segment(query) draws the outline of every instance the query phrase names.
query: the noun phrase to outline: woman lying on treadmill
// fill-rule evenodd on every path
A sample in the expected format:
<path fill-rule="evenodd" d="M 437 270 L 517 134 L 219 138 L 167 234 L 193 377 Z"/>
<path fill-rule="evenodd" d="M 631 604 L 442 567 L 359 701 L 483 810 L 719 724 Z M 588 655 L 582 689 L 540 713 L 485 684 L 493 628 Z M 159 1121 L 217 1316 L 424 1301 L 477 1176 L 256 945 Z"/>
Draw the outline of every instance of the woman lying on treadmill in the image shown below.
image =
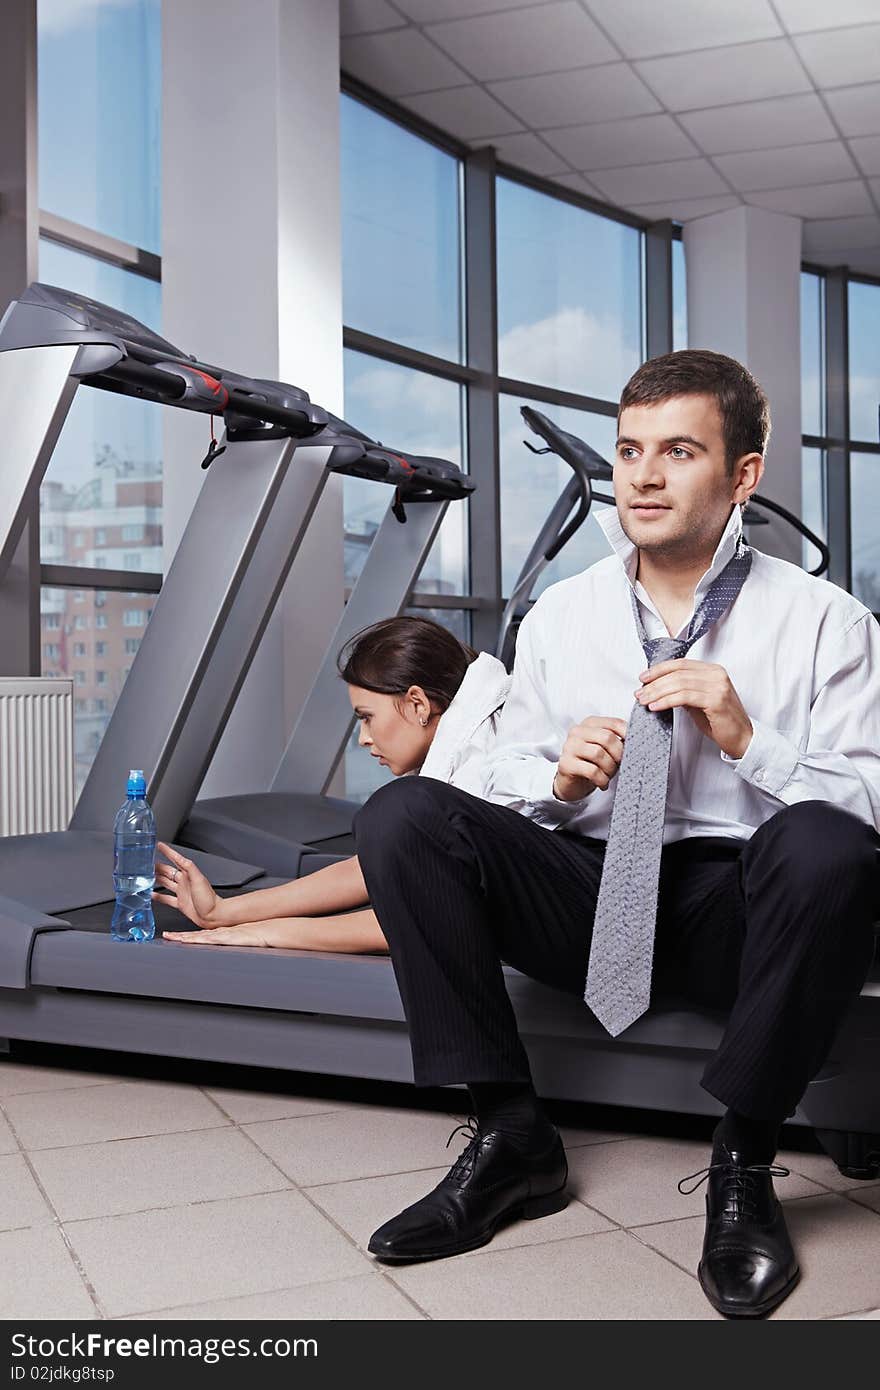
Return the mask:
<path fill-rule="evenodd" d="M 359 743 L 395 776 L 415 774 L 430 776 L 480 796 L 483 790 L 482 769 L 494 739 L 497 719 L 509 689 L 509 677 L 498 659 L 467 647 L 440 625 L 422 618 L 405 616 L 382 621 L 357 634 L 341 652 L 338 663 L 360 726 Z M 372 909 L 356 856 L 280 886 L 221 899 L 194 863 L 161 841 L 157 847 L 165 858 L 156 862 L 156 901 L 177 908 L 201 930 L 162 932 L 166 939 L 185 944 L 283 947 L 352 953 L 385 952 L 388 945 Z"/>

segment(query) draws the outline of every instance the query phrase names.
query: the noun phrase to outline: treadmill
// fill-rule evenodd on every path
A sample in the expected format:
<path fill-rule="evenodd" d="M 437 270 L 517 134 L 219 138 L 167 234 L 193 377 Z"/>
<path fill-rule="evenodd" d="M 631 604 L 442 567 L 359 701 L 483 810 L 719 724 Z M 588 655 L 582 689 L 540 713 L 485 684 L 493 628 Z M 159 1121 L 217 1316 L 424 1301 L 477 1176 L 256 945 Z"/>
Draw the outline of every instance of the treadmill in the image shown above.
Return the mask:
<path fill-rule="evenodd" d="M 407 500 L 410 488 L 440 505 L 468 490 L 447 463 L 392 455 L 345 428 L 292 386 L 251 380 L 193 361 L 131 319 L 66 292 L 33 285 L 0 323 L 0 404 L 5 426 L 4 490 L 0 498 L 0 585 L 24 523 L 25 499 L 36 493 L 73 395 L 81 384 L 225 415 L 227 452 L 212 463 L 148 627 L 69 831 L 0 839 L 0 1040 L 22 1039 L 411 1083 L 412 1067 L 405 1017 L 388 956 L 206 946 L 194 951 L 160 939 L 135 946 L 114 942 L 109 937 L 111 844 L 120 766 L 152 768 L 149 789 L 161 837 L 170 841 L 188 811 L 329 468 L 365 468 Z M 611 1039 L 579 1001 L 504 967 L 505 980 L 539 1093 L 552 1098 L 714 1115 L 720 1106 L 699 1085 L 699 1076 L 724 1031 L 725 1015 L 672 999 L 661 999 L 620 1039 Z M 880 975 L 874 973 L 845 1023 L 823 1072 L 811 1084 L 791 1122 L 812 1126 L 846 1175 L 875 1179 L 880 1175 Z M 261 864 L 191 852 L 216 887 L 233 894 L 276 883 Z M 157 905 L 157 931 L 180 923 L 177 910 Z M 178 613 L 186 610 L 191 637 L 185 644 L 176 630 Z M 212 543 L 220 528 L 229 542 L 221 549 Z"/>

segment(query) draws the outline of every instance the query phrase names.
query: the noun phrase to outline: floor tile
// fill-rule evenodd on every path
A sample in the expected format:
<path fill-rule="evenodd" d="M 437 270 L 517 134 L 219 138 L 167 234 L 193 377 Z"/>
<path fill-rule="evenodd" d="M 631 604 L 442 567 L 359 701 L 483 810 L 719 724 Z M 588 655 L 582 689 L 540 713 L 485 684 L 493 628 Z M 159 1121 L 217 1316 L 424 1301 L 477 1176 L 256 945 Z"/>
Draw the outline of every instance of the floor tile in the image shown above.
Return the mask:
<path fill-rule="evenodd" d="M 573 1149 L 568 1155 L 572 1185 L 580 1200 L 622 1225 L 629 1226 L 680 1218 L 705 1212 L 705 1183 L 689 1195 L 679 1194 L 678 1181 L 705 1168 L 709 1162 L 708 1146 L 700 1142 L 657 1138 L 640 1139 Z M 801 1196 L 818 1192 L 816 1185 L 805 1178 L 794 1175 L 786 1181 L 785 1196 Z"/>
<path fill-rule="evenodd" d="M 47 1224 L 0 1235 L 0 1267 L 4 1271 L 0 1283 L 0 1320 L 94 1319 L 98 1314 L 78 1273 L 57 1227 Z"/>
<path fill-rule="evenodd" d="M 31 1064 L 19 1064 L 9 1061 L 0 1061 L 0 1097 L 43 1091 L 50 1091 L 108 1084 L 120 1081 L 118 1076 Z"/>
<path fill-rule="evenodd" d="M 490 1247 L 463 1260 L 437 1261 L 393 1269 L 390 1276 L 433 1318 L 470 1320 L 477 1319 L 601 1320 L 702 1319 L 716 1317 L 695 1280 L 644 1246 L 623 1230 L 531 1247 L 497 1250 Z"/>
<path fill-rule="evenodd" d="M 352 1108 L 342 1111 L 246 1126 L 246 1133 L 298 1183 L 308 1185 L 428 1168 L 445 1163 L 447 1169 L 464 1146 L 464 1136 L 458 1134 L 446 1150 L 446 1142 L 454 1127 L 448 1115 L 412 1110 L 392 1110 L 375 1107 Z"/>
<path fill-rule="evenodd" d="M 871 1209 L 876 1212 L 880 1213 L 880 1184 L 867 1185 L 863 1184 L 859 1188 L 847 1189 L 846 1194 L 848 1199 Z"/>
<path fill-rule="evenodd" d="M 6 1120 L 2 1112 L 0 1112 L 0 1154 L 18 1153 L 18 1146 L 15 1137 Z"/>
<path fill-rule="evenodd" d="M 34 1166 L 61 1219 L 66 1221 L 133 1212 L 285 1189 L 289 1182 L 241 1132 L 231 1126 L 225 1128 L 36 1151 L 31 1155 Z"/>
<path fill-rule="evenodd" d="M 828 1193 L 786 1204 L 786 1218 L 803 1274 L 798 1286 L 773 1316 L 782 1319 L 809 1319 L 829 1317 L 874 1306 L 880 1298 L 880 1217 L 836 1194 Z M 687 1268 L 695 1271 L 700 1257 L 704 1225 L 702 1217 L 638 1228 L 638 1237 Z"/>
<path fill-rule="evenodd" d="M 25 1149 L 39 1149 L 227 1125 L 229 1121 L 211 1101 L 192 1085 L 129 1081 L 110 1085 L 8 1097 L 3 1103 Z"/>
<path fill-rule="evenodd" d="M 72 1223 L 65 1229 L 110 1317 L 293 1287 L 366 1272 L 367 1261 L 300 1192 L 282 1192 Z"/>
<path fill-rule="evenodd" d="M 376 1228 L 430 1191 L 448 1170 L 437 1169 L 308 1188 L 309 1194 L 363 1249 Z M 612 1229 L 612 1224 L 574 1199 L 564 1211 L 536 1220 L 517 1219 L 498 1232 L 491 1244 L 491 1250 L 538 1244 Z"/>
<path fill-rule="evenodd" d="M 11 1154 L 0 1157 L 0 1232 L 34 1225 L 44 1221 L 51 1222 L 54 1218 L 36 1184 L 24 1158 L 19 1154 Z"/>
<path fill-rule="evenodd" d="M 267 1092 L 206 1087 L 204 1091 L 237 1123 L 242 1124 L 347 1109 L 347 1103 Z"/>
<path fill-rule="evenodd" d="M 365 1275 L 324 1282 L 310 1286 L 192 1305 L 132 1316 L 131 1320 L 155 1320 L 158 1315 L 162 1320 L 217 1321 L 236 1319 L 299 1320 L 303 1319 L 385 1321 L 420 1320 L 424 1317 L 391 1282 L 374 1271 Z"/>

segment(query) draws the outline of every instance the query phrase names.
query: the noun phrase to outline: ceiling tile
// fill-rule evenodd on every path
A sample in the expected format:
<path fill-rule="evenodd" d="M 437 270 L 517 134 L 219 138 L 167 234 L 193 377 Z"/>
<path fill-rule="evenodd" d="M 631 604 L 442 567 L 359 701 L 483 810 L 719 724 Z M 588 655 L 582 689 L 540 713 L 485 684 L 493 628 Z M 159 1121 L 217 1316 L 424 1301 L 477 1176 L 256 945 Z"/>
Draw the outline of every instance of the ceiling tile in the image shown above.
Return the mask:
<path fill-rule="evenodd" d="M 340 9 L 340 31 L 343 36 L 402 27 L 406 22 L 398 12 L 393 9 L 387 0 L 341 0 Z"/>
<path fill-rule="evenodd" d="M 628 58 L 639 58 L 712 47 L 781 35 L 782 31 L 767 0 L 737 0 L 733 5 L 709 4 L 704 0 L 668 0 L 655 4 L 646 4 L 644 0 L 588 0 L 588 7 Z"/>
<path fill-rule="evenodd" d="M 424 119 L 462 140 L 487 139 L 491 137 L 522 130 L 522 124 L 498 103 L 481 86 L 468 86 L 411 96 L 403 99 L 403 104 Z"/>
<path fill-rule="evenodd" d="M 869 182 L 870 187 L 876 199 L 880 202 L 880 179 L 872 178 Z"/>
<path fill-rule="evenodd" d="M 493 141 L 499 160 L 542 176 L 550 177 L 558 173 L 568 172 L 565 162 L 551 150 L 534 134 L 527 133 L 504 136 Z"/>
<path fill-rule="evenodd" d="M 704 153 L 711 155 L 740 151 L 761 149 L 803 142 L 815 142 L 836 137 L 836 131 L 819 98 L 813 93 L 802 94 L 690 112 L 681 116 L 680 121 Z"/>
<path fill-rule="evenodd" d="M 602 200 L 602 194 L 582 173 L 557 175 L 553 177 L 553 183 L 595 199 Z"/>
<path fill-rule="evenodd" d="M 805 224 L 803 234 L 804 250 L 808 252 L 833 251 L 843 249 L 880 247 L 880 217 L 876 215 L 850 218 L 818 219 Z"/>
<path fill-rule="evenodd" d="M 593 121 L 601 121 L 659 111 L 659 104 L 626 63 L 616 63 L 599 67 L 552 75 L 513 79 L 491 84 L 489 89 L 528 125 L 541 129 Z"/>
<path fill-rule="evenodd" d="M 750 204 L 804 218 L 828 218 L 866 215 L 874 211 L 863 180 L 853 180 L 838 183 L 749 193 L 745 199 Z"/>
<path fill-rule="evenodd" d="M 564 0 L 547 6 L 470 18 L 431 26 L 425 30 L 427 35 L 479 80 L 501 79 L 585 67 L 618 59 L 619 54 L 575 0 Z"/>
<path fill-rule="evenodd" d="M 880 83 L 869 84 L 826 91 L 825 98 L 842 133 L 846 136 L 853 136 L 880 133 Z"/>
<path fill-rule="evenodd" d="M 591 179 L 613 202 L 624 205 L 673 199 L 677 197 L 686 198 L 729 192 L 722 179 L 705 159 L 687 160 L 598 171 L 591 174 Z"/>
<path fill-rule="evenodd" d="M 691 199 L 677 199 L 656 203 L 642 204 L 631 206 L 630 210 L 652 221 L 670 218 L 677 221 L 686 222 L 695 218 L 726 210 L 738 205 L 740 201 L 736 196 L 728 194 L 705 198 Z"/>
<path fill-rule="evenodd" d="M 810 75 L 820 87 L 843 86 L 872 81 L 880 78 L 880 23 L 799 36 L 793 41 Z"/>
<path fill-rule="evenodd" d="M 671 111 L 686 111 L 808 91 L 810 85 L 787 39 L 772 39 L 766 41 L 705 50 L 698 53 L 654 59 L 637 63 L 636 68 L 651 89 Z"/>
<path fill-rule="evenodd" d="M 553 0 L 396 0 L 396 8 L 416 23 L 427 23 L 458 18 L 466 18 L 483 12 L 516 10 L 525 7 L 553 3 Z"/>
<path fill-rule="evenodd" d="M 741 192 L 791 187 L 829 182 L 855 177 L 859 173 L 841 141 L 832 140 L 818 144 L 791 146 L 784 148 L 716 156 L 715 165 L 734 188 Z"/>
<path fill-rule="evenodd" d="M 853 138 L 849 143 L 850 150 L 855 157 L 863 173 L 870 175 L 880 175 L 880 135 Z"/>
<path fill-rule="evenodd" d="M 837 0 L 830 6 L 827 0 L 775 0 L 775 8 L 786 30 L 791 33 L 837 28 L 841 26 L 862 24 L 876 19 L 878 11 L 877 0 Z"/>
<path fill-rule="evenodd" d="M 469 80 L 466 74 L 415 29 L 406 28 L 386 33 L 344 38 L 341 45 L 342 68 L 387 95 L 398 96 L 466 84 Z"/>
<path fill-rule="evenodd" d="M 672 160 L 699 155 L 699 151 L 671 117 L 660 114 L 566 128 L 547 132 L 544 139 L 576 169 L 585 170 L 609 168 L 658 160 Z"/>

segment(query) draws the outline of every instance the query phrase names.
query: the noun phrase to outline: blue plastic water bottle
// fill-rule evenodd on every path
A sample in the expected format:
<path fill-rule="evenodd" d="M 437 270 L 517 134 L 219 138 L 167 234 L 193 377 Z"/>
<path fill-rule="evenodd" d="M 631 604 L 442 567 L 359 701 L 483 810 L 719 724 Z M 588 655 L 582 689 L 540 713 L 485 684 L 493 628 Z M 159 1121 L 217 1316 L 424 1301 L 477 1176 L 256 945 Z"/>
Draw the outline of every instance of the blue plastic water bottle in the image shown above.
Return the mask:
<path fill-rule="evenodd" d="M 155 933 L 155 924 L 152 906 L 152 894 L 155 878 L 156 827 L 152 811 L 146 799 L 146 783 L 142 770 L 131 770 L 127 785 L 127 798 L 116 815 L 114 827 L 114 885 L 116 900 L 111 926 L 111 937 L 117 941 L 142 941 L 152 939 Z"/>

